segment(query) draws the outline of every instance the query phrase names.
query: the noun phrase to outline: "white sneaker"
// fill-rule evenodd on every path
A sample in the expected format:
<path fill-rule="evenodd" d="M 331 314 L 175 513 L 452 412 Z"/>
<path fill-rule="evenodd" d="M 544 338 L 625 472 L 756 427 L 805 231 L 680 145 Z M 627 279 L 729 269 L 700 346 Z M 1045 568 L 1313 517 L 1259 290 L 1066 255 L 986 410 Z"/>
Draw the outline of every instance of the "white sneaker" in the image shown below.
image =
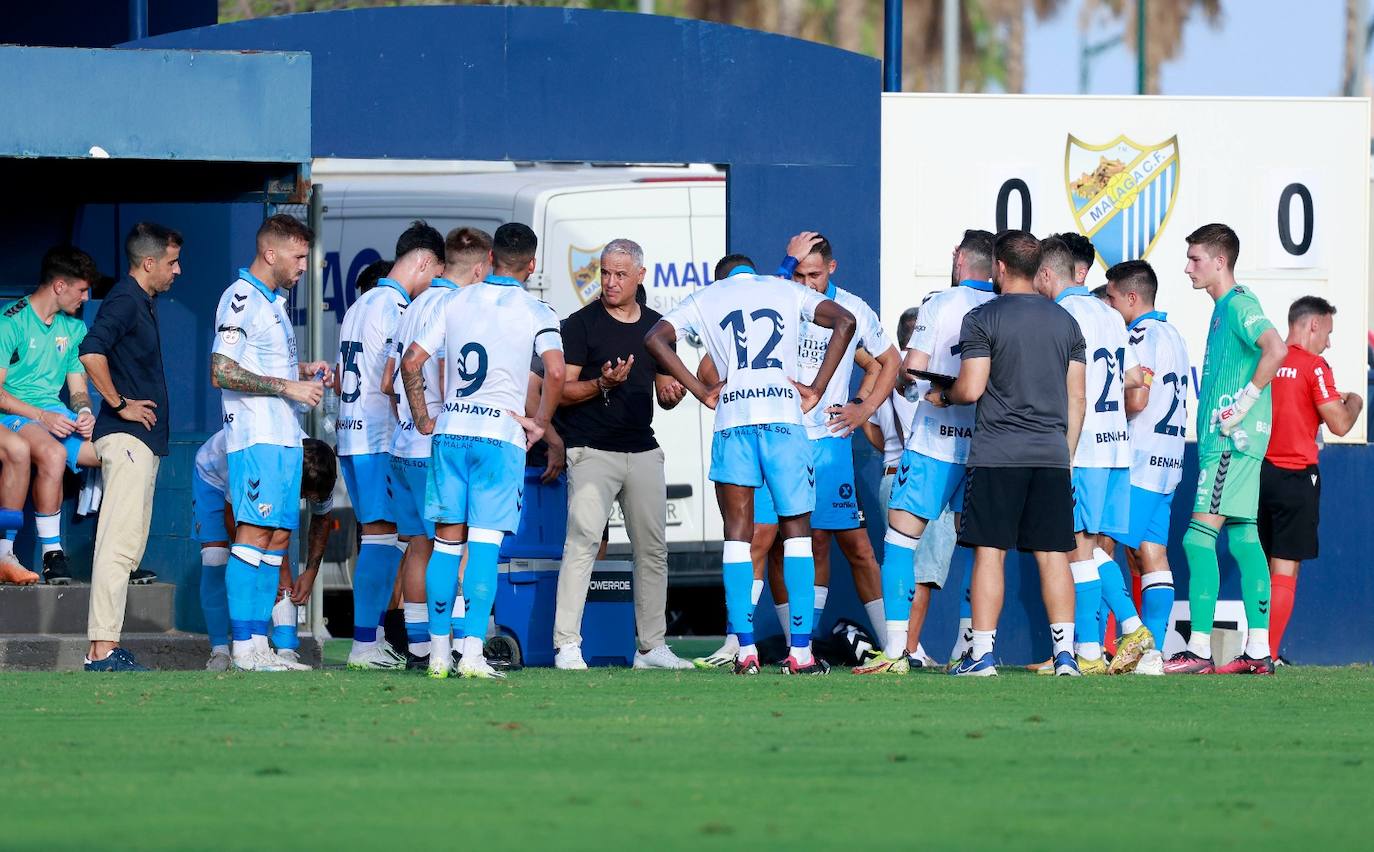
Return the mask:
<path fill-rule="evenodd" d="M 243 655 L 238 655 L 233 658 L 233 665 L 235 669 L 242 671 L 265 672 L 279 672 L 288 670 L 287 665 L 270 652 L 264 652 L 256 647 L 248 653 Z"/>
<path fill-rule="evenodd" d="M 558 649 L 554 663 L 556 668 L 562 670 L 584 670 L 588 668 L 581 654 L 580 645 L 567 645 Z"/>
<path fill-rule="evenodd" d="M 671 669 L 680 670 L 693 668 L 694 664 L 675 655 L 665 643 L 645 652 L 636 652 L 633 662 L 633 669 Z"/>
<path fill-rule="evenodd" d="M 737 637 L 732 634 L 727 636 L 723 645 L 718 649 L 707 656 L 693 659 L 692 664 L 697 668 L 705 669 L 729 666 L 734 663 L 740 649 Z"/>
<path fill-rule="evenodd" d="M 1132 673 L 1139 675 L 1160 676 L 1164 675 L 1163 658 L 1162 653 L 1157 649 L 1151 649 L 1143 654 Z"/>
<path fill-rule="evenodd" d="M 405 664 L 404 659 L 399 657 L 383 639 L 374 644 L 361 648 L 355 643 L 347 659 L 346 668 L 350 670 L 391 670 L 403 668 Z"/>
<path fill-rule="evenodd" d="M 458 664 L 457 669 L 458 676 L 462 678 L 505 679 L 506 674 L 492 668 L 484 658 L 478 657 L 470 662 L 469 655 L 465 655 Z"/>
<path fill-rule="evenodd" d="M 286 665 L 287 669 L 293 671 L 308 671 L 313 670 L 311 666 L 301 663 L 299 653 L 293 649 L 278 649 L 275 654 L 277 660 Z"/>
<path fill-rule="evenodd" d="M 429 663 L 426 671 L 427 677 L 434 679 L 445 679 L 449 678 L 453 668 L 449 655 L 441 654 L 430 654 Z"/>
<path fill-rule="evenodd" d="M 207 671 L 216 672 L 224 672 L 229 670 L 232 665 L 232 659 L 229 653 L 221 652 L 212 653 L 205 667 Z"/>

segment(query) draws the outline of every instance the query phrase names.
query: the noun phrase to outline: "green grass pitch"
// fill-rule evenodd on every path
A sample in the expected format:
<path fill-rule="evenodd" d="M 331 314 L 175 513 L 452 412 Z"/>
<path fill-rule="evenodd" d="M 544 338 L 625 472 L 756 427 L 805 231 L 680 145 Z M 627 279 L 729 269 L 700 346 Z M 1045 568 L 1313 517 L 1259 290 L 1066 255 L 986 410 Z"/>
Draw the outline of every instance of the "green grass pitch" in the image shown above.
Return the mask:
<path fill-rule="evenodd" d="M 0 765 L 7 795 L 0 812 L 0 849 L 411 849 L 584 849 L 1112 849 L 1359 849 L 1374 828 L 1374 668 L 1287 668 L 1274 677 L 1044 678 L 1009 670 L 993 681 L 928 674 L 861 679 L 839 671 L 826 678 L 734 677 L 725 672 L 522 671 L 504 682 L 436 681 L 402 673 L 88 675 L 84 673 L 0 675 Z"/>

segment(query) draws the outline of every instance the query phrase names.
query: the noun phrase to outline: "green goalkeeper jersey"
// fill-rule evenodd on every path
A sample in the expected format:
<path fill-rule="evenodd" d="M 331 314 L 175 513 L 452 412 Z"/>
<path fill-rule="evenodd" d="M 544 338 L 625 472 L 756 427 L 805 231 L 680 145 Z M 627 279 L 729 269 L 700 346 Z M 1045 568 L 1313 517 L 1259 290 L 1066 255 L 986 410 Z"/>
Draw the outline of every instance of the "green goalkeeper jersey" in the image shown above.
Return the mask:
<path fill-rule="evenodd" d="M 1216 303 L 1210 322 L 1199 392 L 1197 415 L 1198 456 L 1203 459 L 1219 457 L 1225 451 L 1238 452 L 1257 459 L 1264 458 L 1270 437 L 1272 422 L 1270 389 L 1267 385 L 1262 389 L 1260 397 L 1236 427 L 1249 438 L 1245 449 L 1240 450 L 1232 439 L 1221 435 L 1219 424 L 1214 422 L 1215 413 L 1232 403 L 1234 395 L 1251 381 L 1261 356 L 1258 340 L 1264 332 L 1273 328 L 1256 297 L 1245 287 L 1237 285 Z"/>
<path fill-rule="evenodd" d="M 85 373 L 77 351 L 88 330 L 83 321 L 59 311 L 46 325 L 32 308 L 27 298 L 23 298 L 0 309 L 0 366 L 6 369 L 3 388 L 21 401 L 43 409 L 61 406 L 60 394 L 69 373 Z"/>

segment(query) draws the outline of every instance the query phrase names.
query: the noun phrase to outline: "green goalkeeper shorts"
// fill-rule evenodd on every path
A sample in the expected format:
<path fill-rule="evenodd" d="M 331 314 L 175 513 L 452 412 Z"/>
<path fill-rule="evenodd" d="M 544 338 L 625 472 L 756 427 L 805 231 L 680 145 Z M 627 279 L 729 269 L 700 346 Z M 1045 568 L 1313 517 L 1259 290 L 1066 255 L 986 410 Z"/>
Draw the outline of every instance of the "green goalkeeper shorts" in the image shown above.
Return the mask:
<path fill-rule="evenodd" d="M 1199 476 L 1193 509 L 1193 513 L 1212 514 L 1240 520 L 1256 520 L 1258 508 L 1262 460 L 1230 451 L 1224 451 L 1218 456 L 1199 459 Z"/>

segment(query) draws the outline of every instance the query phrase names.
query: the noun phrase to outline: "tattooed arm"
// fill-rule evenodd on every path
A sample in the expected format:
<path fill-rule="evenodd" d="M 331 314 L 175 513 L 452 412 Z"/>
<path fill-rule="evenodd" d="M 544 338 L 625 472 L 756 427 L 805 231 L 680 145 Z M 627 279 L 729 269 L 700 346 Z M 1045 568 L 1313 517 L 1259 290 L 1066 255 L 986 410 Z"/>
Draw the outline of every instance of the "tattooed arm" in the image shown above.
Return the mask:
<path fill-rule="evenodd" d="M 424 396 L 424 380 L 422 370 L 430 355 L 427 351 L 416 343 L 412 343 L 407 349 L 402 359 L 401 368 L 402 381 L 415 424 L 415 428 L 422 434 L 432 434 L 434 427 L 434 421 L 429 415 Z"/>
<path fill-rule="evenodd" d="M 215 352 L 212 356 L 212 385 L 217 388 L 255 395 L 277 396 L 312 407 L 320 402 L 323 390 L 323 383 L 315 381 L 294 381 L 255 374 L 245 369 L 231 358 Z"/>

